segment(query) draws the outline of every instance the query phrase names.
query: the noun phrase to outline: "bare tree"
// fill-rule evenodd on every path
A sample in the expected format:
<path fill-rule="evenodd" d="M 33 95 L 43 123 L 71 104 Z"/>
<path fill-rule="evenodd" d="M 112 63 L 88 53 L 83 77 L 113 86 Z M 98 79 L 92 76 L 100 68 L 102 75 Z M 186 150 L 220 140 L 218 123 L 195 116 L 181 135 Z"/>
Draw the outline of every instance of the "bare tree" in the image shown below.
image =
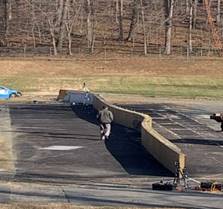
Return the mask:
<path fill-rule="evenodd" d="M 106 44 L 106 50 L 114 50 L 118 49 L 127 52 L 129 47 L 134 48 L 134 52 L 146 54 L 149 50 L 153 53 L 159 53 L 164 44 L 166 54 L 171 54 L 173 51 L 172 47 L 173 43 L 173 35 L 177 36 L 176 47 L 180 48 L 185 45 L 185 36 L 186 34 L 188 54 L 190 56 L 194 47 L 199 44 L 207 48 L 209 36 L 213 36 L 210 43 L 210 48 L 221 48 L 221 39 L 218 35 L 222 26 L 221 8 L 222 4 L 222 0 L 124 0 L 114 0 L 110 1 L 102 0 L 2 0 L 0 3 L 0 29 L 1 47 L 11 46 L 21 52 L 21 49 L 33 50 L 33 52 L 44 53 L 49 53 L 49 49 L 55 55 L 68 52 L 71 56 L 74 51 L 74 47 L 78 47 L 80 53 L 87 44 L 89 51 L 93 53 L 95 49 L 103 49 Z M 192 46 L 192 38 L 197 39 L 196 43 Z M 132 41 L 132 45 L 128 42 L 126 43 L 122 40 Z M 192 37 L 196 29 L 196 36 Z M 122 48 L 118 42 L 122 41 Z M 210 27 L 211 33 L 206 30 Z M 218 21 L 216 26 L 215 18 Z M 208 14 L 208 19 L 206 13 Z"/>
<path fill-rule="evenodd" d="M 143 2 L 144 1 L 140 0 L 141 13 L 142 19 L 143 34 L 144 40 L 144 54 L 147 55 L 147 35 L 145 21 L 144 7 Z"/>
<path fill-rule="evenodd" d="M 139 9 L 139 0 L 134 0 L 133 2 L 132 13 L 130 26 L 127 38 L 126 39 L 127 41 L 132 39 L 133 34 L 136 26 L 138 17 Z"/>
<path fill-rule="evenodd" d="M 9 29 L 9 14 L 8 13 L 9 9 L 8 11 L 9 6 L 9 2 L 6 0 L 2 1 L 4 2 L 4 17 L 5 29 L 4 27 L 5 31 L 5 36 L 7 36 Z"/>
<path fill-rule="evenodd" d="M 192 17 L 193 15 L 192 20 L 193 28 L 197 27 L 196 26 L 197 16 L 198 0 L 190 0 L 190 11 L 191 13 L 191 3 L 193 8 L 192 9 L 193 10 Z"/>
<path fill-rule="evenodd" d="M 185 10 L 186 14 L 189 14 L 190 9 L 189 2 L 191 0 L 185 0 L 186 8 L 186 12 Z"/>
<path fill-rule="evenodd" d="M 85 8 L 87 15 L 87 33 L 88 49 L 89 49 L 92 54 L 94 50 L 94 41 L 95 37 L 94 30 L 94 13 L 93 0 L 86 0 L 86 4 Z"/>
<path fill-rule="evenodd" d="M 221 0 L 218 0 L 217 3 L 217 23 L 220 27 L 221 21 Z"/>
<path fill-rule="evenodd" d="M 75 1 L 73 1 L 73 4 L 68 7 L 68 13 L 66 23 L 65 22 L 67 32 L 68 46 L 68 51 L 69 55 L 72 55 L 72 34 L 74 27 L 74 26 L 78 21 L 78 17 L 82 7 L 82 4 L 78 5 L 79 4 Z"/>
<path fill-rule="evenodd" d="M 56 55 L 58 54 L 57 43 L 58 43 L 58 39 L 57 35 L 60 27 L 59 26 L 60 22 L 61 24 L 62 14 L 62 6 L 63 0 L 59 0 L 59 2 L 55 2 L 54 0 L 50 0 L 49 3 L 51 7 L 51 11 L 48 11 L 47 8 L 43 8 L 39 7 L 41 13 L 47 21 L 51 37 L 52 41 L 53 49 L 53 54 Z"/>
<path fill-rule="evenodd" d="M 193 4 L 193 0 L 190 0 L 189 5 L 189 22 L 188 37 L 188 45 L 187 52 L 187 56 L 190 56 L 192 52 L 192 36 L 193 20 L 193 7 L 194 9 Z"/>
<path fill-rule="evenodd" d="M 168 55 L 172 54 L 171 53 L 171 46 L 172 32 L 173 20 L 173 16 L 174 6 L 175 0 L 164 0 L 165 13 L 166 19 L 165 39 L 165 53 Z"/>
<path fill-rule="evenodd" d="M 72 0 L 60 0 L 59 8 L 58 12 L 59 10 L 59 19 L 58 17 L 59 25 L 59 36 L 58 43 L 57 47 L 59 52 L 61 52 L 63 47 L 64 37 L 66 33 L 65 34 L 66 28 L 66 22 L 68 18 L 68 11 L 70 7 L 70 1 Z"/>
<path fill-rule="evenodd" d="M 118 15 L 119 31 L 119 40 L 122 41 L 124 40 L 124 36 L 123 25 L 123 0 L 117 0 L 117 1 L 116 5 L 117 3 Z"/>
<path fill-rule="evenodd" d="M 52 19 L 51 18 L 47 18 L 47 19 L 49 26 L 50 34 L 52 38 L 52 42 L 54 54 L 56 56 L 58 54 L 56 40 L 56 28 L 54 23 Z"/>

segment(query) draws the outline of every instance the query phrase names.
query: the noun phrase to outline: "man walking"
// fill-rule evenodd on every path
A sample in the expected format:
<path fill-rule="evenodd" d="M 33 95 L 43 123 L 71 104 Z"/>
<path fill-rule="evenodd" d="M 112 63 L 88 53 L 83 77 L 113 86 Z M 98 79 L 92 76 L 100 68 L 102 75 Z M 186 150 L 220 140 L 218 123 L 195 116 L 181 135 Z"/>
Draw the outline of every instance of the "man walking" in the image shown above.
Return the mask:
<path fill-rule="evenodd" d="M 108 107 L 103 106 L 103 109 L 99 111 L 98 116 L 97 114 L 97 118 L 98 120 L 100 125 L 101 139 L 104 140 L 109 138 L 111 131 L 111 123 L 113 120 L 113 116 L 112 112 L 108 110 Z"/>

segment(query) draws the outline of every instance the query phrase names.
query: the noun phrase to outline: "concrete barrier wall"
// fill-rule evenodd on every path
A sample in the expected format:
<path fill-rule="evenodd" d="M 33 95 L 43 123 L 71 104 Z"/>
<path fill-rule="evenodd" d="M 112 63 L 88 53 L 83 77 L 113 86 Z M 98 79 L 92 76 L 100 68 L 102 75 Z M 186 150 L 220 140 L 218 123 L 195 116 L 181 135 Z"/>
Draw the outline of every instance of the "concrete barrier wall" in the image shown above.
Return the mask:
<path fill-rule="evenodd" d="M 175 162 L 179 162 L 180 167 L 182 172 L 183 167 L 184 169 L 185 167 L 185 156 L 179 147 L 172 143 L 161 135 L 147 124 L 148 123 L 144 120 L 142 124 L 141 135 L 142 143 L 143 145 L 150 154 L 166 168 L 174 173 L 176 171 Z"/>
<path fill-rule="evenodd" d="M 141 131 L 142 144 L 149 153 L 158 161 L 165 167 L 172 172 L 175 173 L 176 169 L 175 162 L 179 162 L 179 164 L 181 171 L 185 168 L 185 156 L 182 152 L 180 148 L 179 148 L 161 135 L 152 128 L 152 118 L 148 115 L 129 110 L 110 104 L 101 97 L 97 95 L 93 95 L 93 105 L 95 109 L 100 110 L 103 106 L 107 105 L 112 112 L 113 112 L 114 116 L 114 122 L 123 126 Z M 61 98 L 64 94 L 69 93 L 69 91 L 65 92 L 64 89 L 58 97 Z M 69 102 L 72 103 L 72 101 Z"/>
<path fill-rule="evenodd" d="M 95 109 L 100 110 L 104 105 L 108 106 L 111 111 L 113 112 L 114 116 L 114 122 L 130 128 L 136 129 L 141 132 L 142 144 L 149 153 L 158 161 L 165 167 L 173 173 L 176 171 L 175 162 L 179 162 L 179 165 L 182 171 L 185 167 L 185 156 L 182 152 L 180 148 L 179 148 L 161 135 L 152 128 L 152 119 L 150 116 L 121 108 L 110 104 L 100 97 L 95 95 L 93 102 Z"/>

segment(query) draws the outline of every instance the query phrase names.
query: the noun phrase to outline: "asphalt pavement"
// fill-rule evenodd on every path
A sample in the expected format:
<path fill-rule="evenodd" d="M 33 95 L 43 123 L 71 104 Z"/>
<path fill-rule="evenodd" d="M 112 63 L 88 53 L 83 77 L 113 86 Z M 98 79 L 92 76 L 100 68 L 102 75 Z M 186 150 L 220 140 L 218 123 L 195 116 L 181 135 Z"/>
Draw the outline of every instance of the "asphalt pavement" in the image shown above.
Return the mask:
<path fill-rule="evenodd" d="M 111 138 L 107 141 L 100 141 L 99 127 L 95 118 L 96 112 L 92 109 L 84 109 L 81 107 L 67 105 L 56 103 L 46 103 L 9 104 L 0 106 L 1 109 L 8 113 L 4 115 L 4 119 L 8 121 L 4 126 L 4 132 L 11 137 L 13 144 L 12 150 L 13 154 L 14 172 L 9 173 L 0 171 L 1 175 L 0 190 L 0 203 L 6 203 L 18 201 L 23 202 L 32 202 L 36 203 L 43 202 L 62 202 L 71 203 L 79 205 L 101 205 L 124 206 L 151 207 L 159 207 L 166 206 L 173 207 L 218 209 L 222 208 L 222 194 L 213 194 L 197 192 L 174 192 L 156 191 L 151 190 L 151 184 L 162 179 L 172 179 L 173 175 L 157 162 L 152 156 L 147 153 L 141 145 L 139 133 L 116 124 L 112 124 L 112 133 Z M 162 131 L 164 130 L 158 122 L 154 120 L 154 126 Z M 174 133 L 165 129 L 172 136 L 176 137 L 170 140 L 179 140 Z M 215 148 L 215 144 L 210 146 Z"/>
<path fill-rule="evenodd" d="M 146 176 L 153 176 L 155 177 L 168 176 L 172 175 L 150 155 L 145 150 L 141 145 L 140 140 L 140 135 L 134 131 L 115 124 L 112 125 L 112 133 L 110 139 L 106 141 L 100 140 L 100 134 L 99 127 L 96 121 L 96 113 L 91 109 L 84 109 L 81 107 L 73 107 L 61 104 L 11 104 L 7 106 L 10 113 L 11 126 L 9 129 L 13 135 L 13 153 L 16 159 L 15 164 L 15 168 L 14 179 L 26 179 L 57 182 L 62 181 L 73 181 L 85 179 L 98 179 L 119 177 Z"/>
<path fill-rule="evenodd" d="M 155 191 L 148 189 L 135 187 L 132 185 L 105 183 L 103 184 L 95 183 L 88 181 L 84 181 L 77 184 L 41 184 L 21 182 L 5 183 L 7 184 L 1 183 L 0 194 L 0 203 L 21 202 L 24 206 L 26 202 L 29 206 L 32 203 L 37 205 L 49 203 L 68 203 L 76 205 L 101 206 L 125 207 L 142 208 L 146 207 L 149 208 L 173 208 L 196 209 L 222 209 L 223 196 L 220 194 L 215 194 L 195 192 L 159 191 Z"/>

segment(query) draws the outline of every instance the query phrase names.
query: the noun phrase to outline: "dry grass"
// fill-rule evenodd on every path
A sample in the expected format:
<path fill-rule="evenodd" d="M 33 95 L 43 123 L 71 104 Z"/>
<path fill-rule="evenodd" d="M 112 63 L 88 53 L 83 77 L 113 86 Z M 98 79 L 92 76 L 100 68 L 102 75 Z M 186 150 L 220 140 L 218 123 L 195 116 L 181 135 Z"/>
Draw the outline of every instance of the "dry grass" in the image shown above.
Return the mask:
<path fill-rule="evenodd" d="M 62 88 L 80 89 L 83 82 L 86 82 L 90 90 L 98 92 L 129 94 L 135 94 L 149 96 L 165 96 L 193 98 L 200 97 L 223 97 L 222 93 L 223 87 L 223 59 L 196 59 L 188 60 L 181 58 L 177 58 L 162 59 L 151 57 L 121 57 L 112 56 L 108 59 L 103 57 L 91 57 L 80 59 L 65 60 L 51 59 L 4 59 L 0 60 L 1 69 L 0 84 L 19 89 L 24 92 L 57 92 Z"/>
<path fill-rule="evenodd" d="M 100 75 L 137 75 L 166 76 L 208 75 L 212 77 L 218 77 L 219 75 L 223 75 L 223 67 L 222 69 L 223 59 L 213 59 L 209 58 L 203 59 L 194 59 L 188 60 L 184 58 L 176 58 L 162 59 L 150 57 L 140 57 L 136 56 L 132 57 L 110 57 L 109 59 L 105 58 L 97 57 L 92 56 L 84 59 L 45 59 L 47 58 L 39 59 L 0 59 L 2 73 L 4 72 L 3 76 L 30 76 L 34 77 L 39 75 L 44 76 L 62 76 L 66 77 L 69 76 Z"/>

